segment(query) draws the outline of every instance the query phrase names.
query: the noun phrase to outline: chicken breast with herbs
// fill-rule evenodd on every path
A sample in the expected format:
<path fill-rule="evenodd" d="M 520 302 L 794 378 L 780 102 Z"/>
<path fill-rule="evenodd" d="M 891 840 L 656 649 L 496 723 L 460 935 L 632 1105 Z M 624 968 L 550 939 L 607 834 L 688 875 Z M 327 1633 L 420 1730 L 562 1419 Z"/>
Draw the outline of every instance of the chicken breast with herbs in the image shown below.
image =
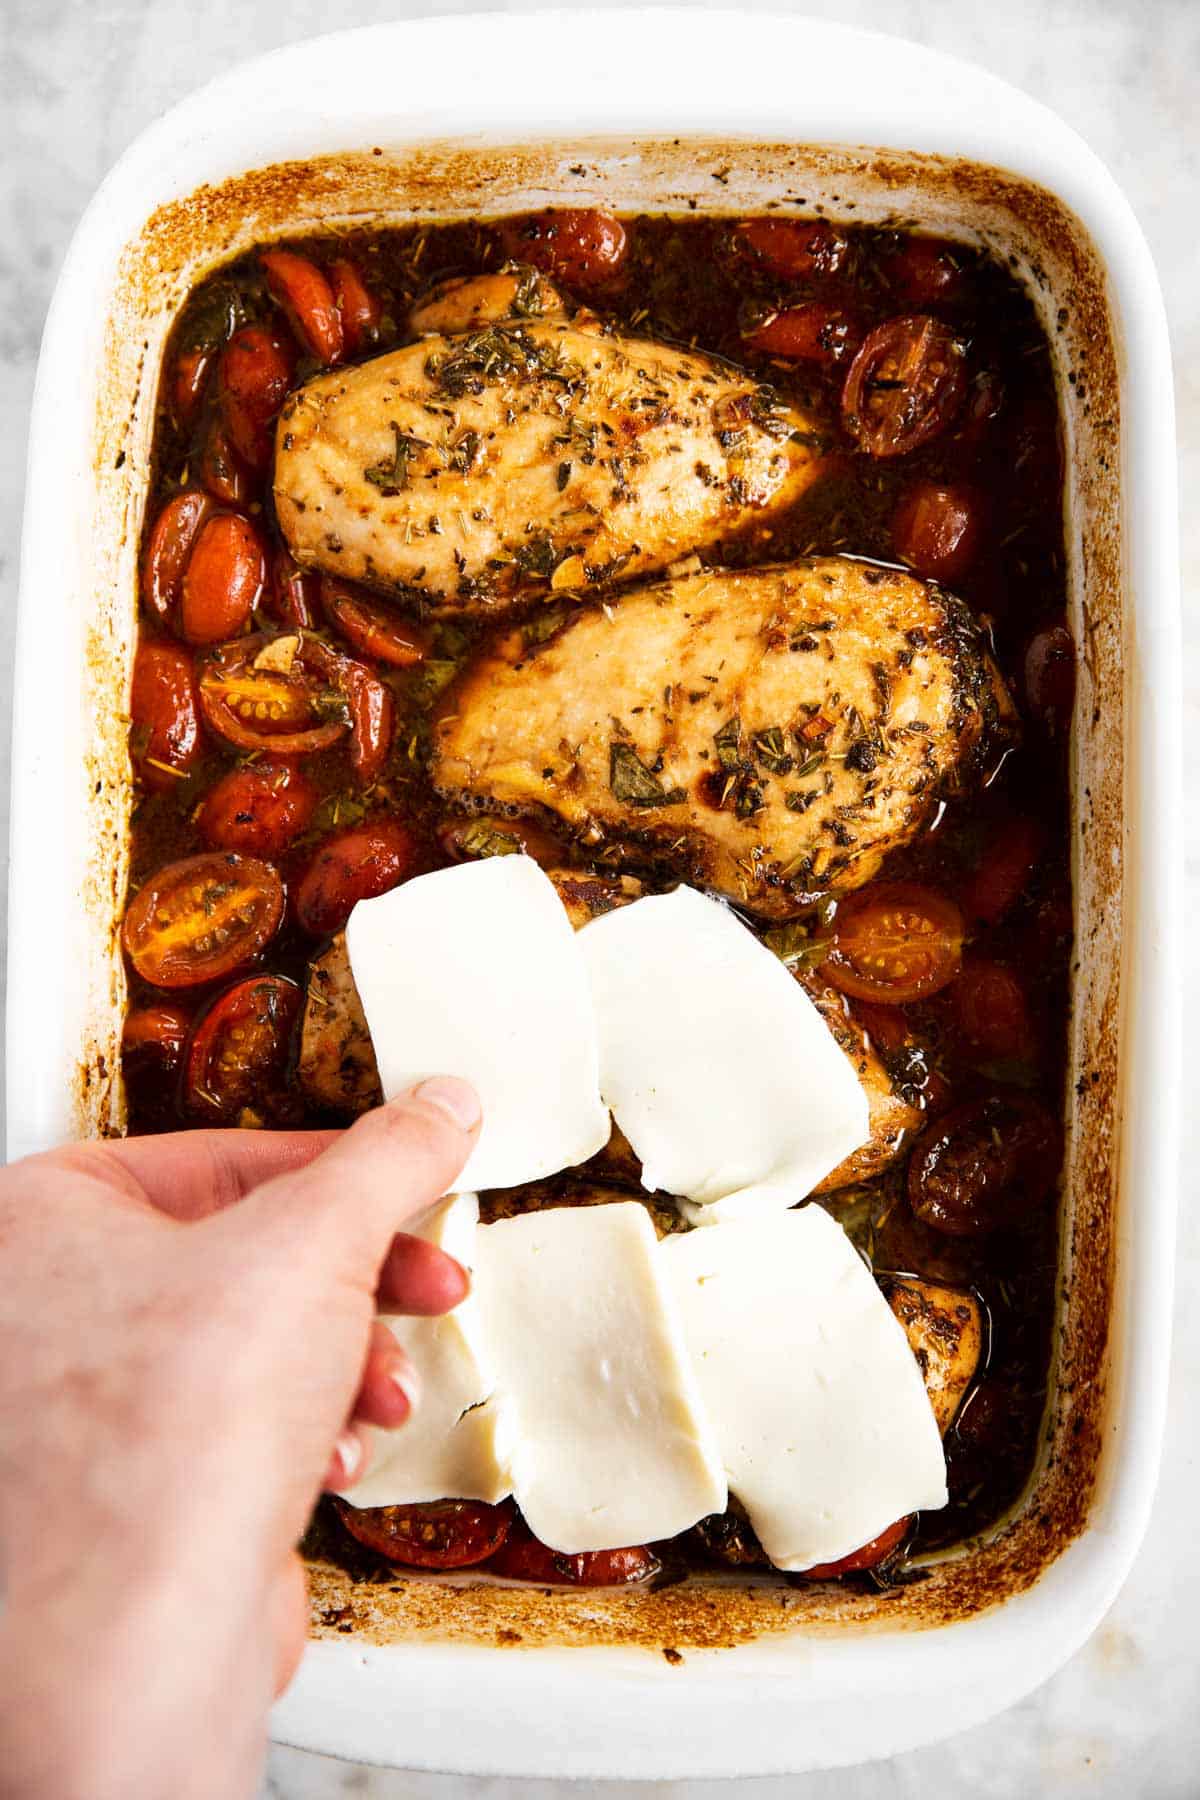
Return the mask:
<path fill-rule="evenodd" d="M 576 591 L 664 569 L 681 556 L 761 527 L 796 500 L 821 473 L 824 441 L 811 419 L 752 378 L 706 355 L 627 336 L 560 315 L 503 319 L 466 332 L 429 337 L 367 363 L 322 374 L 288 398 L 277 427 L 274 494 L 278 520 L 296 561 L 440 612 L 480 613 L 559 591 Z M 415 320 L 472 318 L 497 301 L 477 284 L 436 297 Z M 510 288 L 519 277 L 499 275 L 490 280 Z"/>
<path fill-rule="evenodd" d="M 510 629 L 474 658 L 444 698 L 433 728 L 432 778 L 441 795 L 461 805 L 552 816 L 589 846 L 606 846 L 629 862 L 656 862 L 767 917 L 787 918 L 822 893 L 855 888 L 875 876 L 886 854 L 918 834 L 942 796 L 969 786 L 1016 726 L 1013 707 L 978 627 L 960 601 L 906 573 L 847 558 L 820 558 L 745 572 L 707 571 L 627 591 L 617 605 L 565 610 L 557 631 Z"/>

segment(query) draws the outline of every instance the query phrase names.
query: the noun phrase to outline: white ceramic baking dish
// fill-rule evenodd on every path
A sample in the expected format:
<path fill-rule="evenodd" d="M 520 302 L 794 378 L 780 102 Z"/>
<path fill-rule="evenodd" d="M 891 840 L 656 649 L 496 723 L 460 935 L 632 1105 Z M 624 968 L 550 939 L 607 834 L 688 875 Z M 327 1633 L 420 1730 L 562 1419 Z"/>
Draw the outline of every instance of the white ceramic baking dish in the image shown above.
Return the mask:
<path fill-rule="evenodd" d="M 200 273 L 256 239 L 341 221 L 502 211 L 581 196 L 627 209 L 736 211 L 781 204 L 865 219 L 900 218 L 996 247 L 1025 274 L 1053 333 L 1068 436 L 1072 613 L 1083 652 L 1075 748 L 1078 941 L 1060 1345 L 1045 1457 L 1025 1502 L 991 1540 L 932 1568 L 929 1581 L 880 1600 L 727 1581 L 653 1596 L 540 1596 L 402 1583 L 363 1597 L 318 1574 L 317 1638 L 274 1721 L 281 1739 L 358 1759 L 456 1771 L 615 1776 L 748 1775 L 843 1763 L 899 1750 L 978 1721 L 1034 1688 L 1086 1638 L 1115 1594 L 1143 1533 L 1158 1461 L 1168 1358 L 1178 1084 L 1177 883 L 1180 713 L 1172 398 L 1164 312 L 1146 245 L 1121 195 L 1088 149 L 1050 113 L 988 75 L 914 46 L 792 16 L 634 11 L 440 18 L 327 37 L 235 69 L 146 132 L 108 177 L 78 228 L 47 323 L 34 408 L 22 569 L 14 730 L 8 1041 L 9 1156 L 122 1123 L 116 1056 L 124 984 L 113 935 L 125 878 L 128 780 L 123 721 L 133 627 L 134 577 L 157 367 L 173 309 Z"/>

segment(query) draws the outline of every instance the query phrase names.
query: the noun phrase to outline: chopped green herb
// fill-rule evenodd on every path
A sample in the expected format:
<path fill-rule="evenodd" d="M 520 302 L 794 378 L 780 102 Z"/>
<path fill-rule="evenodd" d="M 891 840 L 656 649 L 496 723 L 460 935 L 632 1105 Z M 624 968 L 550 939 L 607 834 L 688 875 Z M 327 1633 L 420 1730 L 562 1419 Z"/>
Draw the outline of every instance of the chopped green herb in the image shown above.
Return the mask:
<path fill-rule="evenodd" d="M 666 791 L 657 775 L 645 765 L 632 746 L 626 743 L 613 741 L 610 746 L 610 789 L 617 800 L 630 805 L 647 808 L 680 804 L 686 800 L 686 792 L 681 788 Z"/>

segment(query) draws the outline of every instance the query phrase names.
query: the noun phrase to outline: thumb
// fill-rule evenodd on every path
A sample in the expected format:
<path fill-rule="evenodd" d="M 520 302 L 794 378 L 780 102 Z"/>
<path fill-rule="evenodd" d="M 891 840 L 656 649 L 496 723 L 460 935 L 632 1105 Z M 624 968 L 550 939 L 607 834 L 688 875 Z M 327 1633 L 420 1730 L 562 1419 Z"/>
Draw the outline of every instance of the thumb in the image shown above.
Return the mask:
<path fill-rule="evenodd" d="M 481 1106 L 472 1085 L 456 1078 L 435 1076 L 362 1117 L 314 1160 L 257 1188 L 226 1217 L 258 1243 L 278 1234 L 315 1256 L 327 1279 L 331 1273 L 373 1287 L 393 1237 L 406 1221 L 423 1211 L 450 1188 L 478 1139 Z"/>

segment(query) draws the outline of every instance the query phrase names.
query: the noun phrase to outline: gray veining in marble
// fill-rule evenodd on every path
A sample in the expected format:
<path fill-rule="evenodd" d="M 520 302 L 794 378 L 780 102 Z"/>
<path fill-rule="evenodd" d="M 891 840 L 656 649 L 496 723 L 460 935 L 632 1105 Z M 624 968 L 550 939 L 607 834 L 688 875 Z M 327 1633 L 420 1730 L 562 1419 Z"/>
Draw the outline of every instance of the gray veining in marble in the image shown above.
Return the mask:
<path fill-rule="evenodd" d="M 0 380 L 6 423 L 0 435 L 0 740 L 7 758 L 16 559 L 27 413 L 42 317 L 72 226 L 105 171 L 130 139 L 174 101 L 237 59 L 339 26 L 372 23 L 415 12 L 472 10 L 467 6 L 406 5 L 405 0 L 275 0 L 0 0 L 0 112 L 6 144 L 0 186 Z M 1197 1546 L 1200 1332 L 1200 1223 L 1197 1219 L 1200 1111 L 1186 1119 L 1177 1316 L 1166 1462 L 1149 1536 L 1127 1586 L 1093 1640 L 1040 1692 L 994 1723 L 881 1764 L 824 1775 L 732 1784 L 750 1800 L 899 1800 L 953 1792 L 983 1800 L 1194 1800 L 1200 1793 L 1200 1566 Z M 1167 295 L 1175 348 L 1182 466 L 1189 792 L 1200 790 L 1200 4 L 1193 0 L 809 0 L 805 12 L 905 35 L 979 61 L 1058 109 L 1104 157 L 1131 199 L 1154 249 Z M 274 1800 L 313 1800 L 343 1794 L 381 1800 L 571 1800 L 629 1800 L 655 1791 L 632 1785 L 520 1783 L 372 1771 L 276 1748 L 263 1792 Z M 1200 907 L 1200 810 L 1189 821 L 1185 848 L 1190 901 Z M 724 1800 L 731 1783 L 666 1783 L 662 1800 Z M 770 19 L 750 0 L 741 0 L 746 28 L 770 54 Z M 1193 934 L 1185 947 L 1188 995 L 1200 1002 L 1200 939 Z M 0 843 L 7 836 L 7 760 L 0 774 Z"/>

